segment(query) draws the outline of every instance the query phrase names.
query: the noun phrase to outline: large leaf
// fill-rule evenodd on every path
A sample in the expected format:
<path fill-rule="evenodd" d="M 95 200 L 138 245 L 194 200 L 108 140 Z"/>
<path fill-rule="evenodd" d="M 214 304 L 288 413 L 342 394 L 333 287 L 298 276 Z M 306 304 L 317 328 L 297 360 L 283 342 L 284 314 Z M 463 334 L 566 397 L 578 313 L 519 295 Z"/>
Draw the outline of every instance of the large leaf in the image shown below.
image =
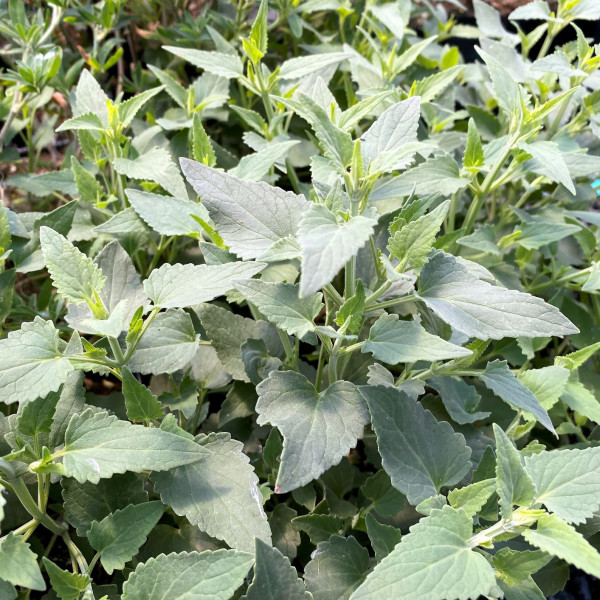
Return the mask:
<path fill-rule="evenodd" d="M 90 544 L 100 555 L 100 560 L 107 573 L 111 574 L 116 569 L 122 570 L 125 565 L 137 552 L 161 517 L 165 508 L 159 500 L 135 505 L 130 505 L 107 516 L 101 522 L 93 522 L 87 535 Z"/>
<path fill-rule="evenodd" d="M 241 585 L 253 562 L 253 555 L 232 550 L 218 550 L 213 552 L 182 552 L 178 554 L 161 555 L 137 566 L 123 586 L 122 600 L 193 600 L 198 599 L 229 600 L 237 588 Z"/>
<path fill-rule="evenodd" d="M 600 507 L 600 448 L 587 448 L 585 449 L 567 449 L 534 454 L 525 458 L 525 467 L 535 486 L 536 493 L 535 502 L 544 504 L 546 508 L 568 523 L 580 524 L 595 514 Z"/>
<path fill-rule="evenodd" d="M 305 567 L 305 578 L 307 587 L 315 600 L 345 600 L 363 582 L 369 566 L 369 557 L 367 549 L 362 547 L 354 537 L 345 538 L 334 534 L 326 541 L 319 543 L 311 561 Z"/>
<path fill-rule="evenodd" d="M 338 463 L 357 442 L 362 435 L 364 426 L 369 420 L 367 408 L 357 388 L 349 382 L 339 381 L 332 384 L 324 392 L 318 393 L 310 382 L 301 374 L 291 371 L 273 372 L 257 388 L 259 397 L 256 407 L 258 425 L 270 423 L 280 430 L 284 438 L 283 451 L 275 489 L 276 493 L 284 493 L 303 486 L 319 476 L 330 467 Z"/>
<path fill-rule="evenodd" d="M 419 295 L 431 309 L 454 328 L 469 336 L 484 340 L 508 337 L 529 337 L 558 336 L 577 333 L 578 329 L 552 305 L 548 304 L 541 299 L 528 294 L 495 286 L 478 278 L 470 272 L 468 268 L 454 257 L 443 252 L 436 252 L 421 271 L 419 290 Z"/>
<path fill-rule="evenodd" d="M 144 283 L 144 288 L 148 296 L 156 306 L 163 308 L 182 308 L 207 302 L 225 294 L 233 289 L 235 280 L 249 278 L 261 271 L 267 265 L 257 262 L 233 262 L 219 265 L 165 264 L 151 273 L 149 277 Z"/>
<path fill-rule="evenodd" d="M 168 150 L 160 147 L 156 147 L 146 151 L 135 159 L 121 158 L 117 158 L 113 160 L 114 167 L 117 172 L 130 178 L 154 182 L 158 184 L 174 196 L 178 198 L 187 198 L 186 186 L 177 166 Z"/>
<path fill-rule="evenodd" d="M 199 336 L 195 333 L 191 317 L 181 309 L 168 309 L 167 311 L 158 315 L 147 329 L 128 364 L 132 371 L 147 374 L 171 373 L 183 368 L 194 358 L 198 347 Z"/>
<path fill-rule="evenodd" d="M 295 335 L 301 338 L 315 329 L 314 321 L 323 306 L 321 293 L 317 293 L 301 298 L 299 296 L 299 287 L 290 283 L 268 282 L 256 280 L 235 281 L 235 288 L 250 302 L 255 305 L 264 316 L 278 327 L 291 335 Z"/>
<path fill-rule="evenodd" d="M 284 237 L 295 234 L 303 211 L 309 206 L 304 197 L 261 182 L 249 182 L 193 161 L 182 158 L 181 164 L 184 174 L 206 207 L 220 234 L 231 250 L 243 259 L 257 258 L 262 254 L 275 242 Z"/>
<path fill-rule="evenodd" d="M 59 334 L 51 321 L 45 321 L 37 315 L 33 322 L 23 323 L 20 330 L 10 332 L 5 339 L 0 340 L 0 400 L 8 404 L 18 401 L 24 403 L 58 390 L 73 368 L 68 359 L 63 356 Z"/>
<path fill-rule="evenodd" d="M 506 361 L 496 360 L 487 364 L 485 370 L 479 374 L 479 377 L 487 387 L 508 404 L 519 409 L 529 412 L 543 425 L 550 431 L 554 433 L 554 428 L 551 420 L 547 412 L 541 405 L 533 392 L 518 379 L 509 368 Z"/>
<path fill-rule="evenodd" d="M 571 526 L 553 514 L 546 514 L 538 519 L 536 529 L 526 529 L 522 534 L 526 541 L 546 552 L 562 559 L 596 577 L 600 577 L 600 555 L 594 547 L 578 532 Z"/>
<path fill-rule="evenodd" d="M 471 469 L 470 455 L 472 450 L 466 445 L 463 434 L 455 433 L 447 422 L 438 422 L 431 413 L 401 390 L 380 386 L 363 386 L 360 391 L 367 401 L 384 469 L 389 475 L 394 486 L 407 496 L 410 503 L 414 505 L 439 492 L 442 487 L 457 484 Z"/>
<path fill-rule="evenodd" d="M 106 279 L 99 267 L 88 257 L 77 249 L 63 235 L 48 227 L 40 227 L 40 241 L 45 263 L 56 289 L 66 298 L 75 303 L 85 302 L 89 298 L 93 298 L 93 291 L 100 292 Z"/>
<path fill-rule="evenodd" d="M 38 565 L 36 554 L 30 549 L 29 545 L 22 536 L 14 535 L 12 532 L 0 539 L 0 579 L 15 585 L 21 586 L 35 590 L 45 590 L 46 586 Z"/>
<path fill-rule="evenodd" d="M 361 351 L 372 353 L 375 358 L 389 364 L 406 363 L 411 363 L 421 360 L 431 362 L 470 355 L 471 353 L 468 349 L 455 345 L 427 332 L 420 324 L 414 321 L 403 321 L 395 314 L 383 314 L 373 325 Z"/>
<path fill-rule="evenodd" d="M 190 522 L 213 537 L 224 540 L 231 547 L 254 553 L 254 538 L 270 543 L 271 539 L 269 526 L 262 507 L 257 478 L 241 443 L 231 439 L 228 433 L 199 435 L 195 440 L 205 451 L 197 461 L 152 476 L 157 491 L 165 503 L 170 505 L 176 514 L 185 516 Z"/>
<path fill-rule="evenodd" d="M 63 459 L 63 467 L 67 476 L 73 477 L 83 484 L 86 480 L 93 483 L 117 473 L 128 471 L 139 472 L 146 470 L 166 470 L 195 461 L 208 452 L 190 440 L 157 428 L 147 428 L 141 425 L 133 425 L 103 411 L 95 413 L 91 408 L 78 415 L 74 415 L 70 422 L 65 435 L 65 448 L 58 453 Z"/>
<path fill-rule="evenodd" d="M 368 240 L 377 222 L 376 219 L 364 216 L 353 217 L 346 221 L 339 223 L 335 215 L 324 205 L 313 203 L 303 216 L 298 229 L 298 241 L 302 250 L 302 269 L 300 281 L 300 296 L 307 296 L 321 289 L 325 284 L 330 283 L 347 261 L 358 253 Z"/>
<path fill-rule="evenodd" d="M 434 509 L 429 516 L 420 520 L 382 562 L 378 564 L 360 588 L 351 596 L 351 600 L 379 600 L 383 598 L 393 598 L 397 600 L 441 600 L 445 599 L 464 600 L 490 595 L 495 587 L 494 570 L 484 557 L 470 547 L 469 540 L 472 534 L 472 518 L 462 510 L 446 506 L 441 509 Z"/>
<path fill-rule="evenodd" d="M 257 538 L 256 543 L 256 563 L 254 569 L 254 578 L 243 600 L 311 600 L 312 596 L 306 589 L 304 583 L 298 578 L 296 570 L 285 556 L 276 548 L 271 547 Z"/>

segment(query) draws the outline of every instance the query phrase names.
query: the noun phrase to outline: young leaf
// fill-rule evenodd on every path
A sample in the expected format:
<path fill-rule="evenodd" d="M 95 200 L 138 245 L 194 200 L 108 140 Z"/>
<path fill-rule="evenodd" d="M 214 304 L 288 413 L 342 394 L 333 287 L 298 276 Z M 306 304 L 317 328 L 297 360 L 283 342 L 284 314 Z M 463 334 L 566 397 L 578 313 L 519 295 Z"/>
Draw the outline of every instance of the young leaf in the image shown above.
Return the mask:
<path fill-rule="evenodd" d="M 334 534 L 329 540 L 319 543 L 311 561 L 305 567 L 305 580 L 309 591 L 315 600 L 324 600 L 328 598 L 348 598 L 352 592 L 363 582 L 369 566 L 369 558 L 367 550 L 352 536 L 345 538 Z"/>
<path fill-rule="evenodd" d="M 468 516 L 475 516 L 483 507 L 496 489 L 496 480 L 492 478 L 476 482 L 459 489 L 454 489 L 449 492 L 448 499 L 451 506 L 456 509 L 462 508 Z"/>
<path fill-rule="evenodd" d="M 158 184 L 171 194 L 177 198 L 187 198 L 187 192 L 185 184 L 181 175 L 169 151 L 164 148 L 156 147 L 146 151 L 135 159 L 123 158 L 117 158 L 113 160 L 113 166 L 117 172 L 130 178 L 154 182 Z"/>
<path fill-rule="evenodd" d="M 587 448 L 585 449 L 567 449 L 534 454 L 525 458 L 525 468 L 532 480 L 536 490 L 535 503 L 545 504 L 546 508 L 568 523 L 581 524 L 594 515 L 600 506 L 600 448 Z"/>
<path fill-rule="evenodd" d="M 91 581 L 88 575 L 83 575 L 63 570 L 54 563 L 45 557 L 43 557 L 43 562 L 47 573 L 49 577 L 51 586 L 61 600 L 78 600 L 82 592 L 87 588 Z"/>
<path fill-rule="evenodd" d="M 209 216 L 207 210 L 202 204 L 183 199 L 132 189 L 126 189 L 125 193 L 130 203 L 138 214 L 148 226 L 158 233 L 165 236 L 195 234 L 201 237 L 203 229 L 194 216 L 204 221 L 209 221 Z"/>
<path fill-rule="evenodd" d="M 469 355 L 472 353 L 468 349 L 455 345 L 427 332 L 421 325 L 414 321 L 403 321 L 395 314 L 384 314 L 372 325 L 368 338 L 361 349 L 362 353 L 371 352 L 376 359 L 392 365 L 399 363 L 411 363 L 421 360 L 431 362 Z"/>
<path fill-rule="evenodd" d="M 417 269 L 423 266 L 427 261 L 427 257 L 433 246 L 436 237 L 444 221 L 450 206 L 450 201 L 445 201 L 429 213 L 407 223 L 400 217 L 389 226 L 391 235 L 388 246 L 389 253 L 400 260 L 398 271 L 403 271 L 409 266 Z"/>
<path fill-rule="evenodd" d="M 463 167 L 468 169 L 475 168 L 482 166 L 484 161 L 484 154 L 480 136 L 475 123 L 474 119 L 470 118 L 468 122 L 467 142 L 463 159 Z"/>
<path fill-rule="evenodd" d="M 243 281 L 234 281 L 234 286 L 248 301 L 255 305 L 264 316 L 278 327 L 291 335 L 295 335 L 301 338 L 315 329 L 314 320 L 321 310 L 323 306 L 321 293 L 317 293 L 301 298 L 299 296 L 299 286 L 288 283 L 268 282 L 250 279 Z"/>
<path fill-rule="evenodd" d="M 531 505 L 535 492 L 534 484 L 523 466 L 523 460 L 520 454 L 503 430 L 494 423 L 493 427 L 496 444 L 496 486 L 500 501 L 500 509 L 502 517 L 508 519 L 512 513 L 514 505 L 523 506 Z"/>
<path fill-rule="evenodd" d="M 534 394 L 524 385 L 519 381 L 509 368 L 506 361 L 496 360 L 487 364 L 485 371 L 479 374 L 479 377 L 486 387 L 492 391 L 504 401 L 512 406 L 529 412 L 544 426 L 553 433 L 555 432 L 552 422 L 546 410 L 542 407 Z"/>
<path fill-rule="evenodd" d="M 356 255 L 369 239 L 377 222 L 376 219 L 359 215 L 339 223 L 335 216 L 325 205 L 313 204 L 304 213 L 298 228 L 297 236 L 302 252 L 302 270 L 300 280 L 300 296 L 305 297 L 318 291 L 325 285 L 331 282 L 335 276 L 351 257 Z"/>
<path fill-rule="evenodd" d="M 7 404 L 19 401 L 25 403 L 47 395 L 58 390 L 73 368 L 68 359 L 62 355 L 62 347 L 58 332 L 51 321 L 45 321 L 37 315 L 32 322 L 23 323 L 20 330 L 10 332 L 5 339 L 0 340 L 0 400 Z"/>
<path fill-rule="evenodd" d="M 118 111 L 120 123 L 122 128 L 128 127 L 139 111 L 150 99 L 162 91 L 166 87 L 163 85 L 143 91 L 125 101 L 118 103 Z"/>
<path fill-rule="evenodd" d="M 410 503 L 414 505 L 439 492 L 442 487 L 457 484 L 469 471 L 472 465 L 470 461 L 471 450 L 466 444 L 462 434 L 455 433 L 447 422 L 438 422 L 433 415 L 418 402 L 411 399 L 404 392 L 394 388 L 379 386 L 363 386 L 360 391 L 367 401 L 384 469 L 390 476 L 393 485 L 407 496 Z"/>
<path fill-rule="evenodd" d="M 401 530 L 393 526 L 380 523 L 374 516 L 372 512 L 368 512 L 365 518 L 365 523 L 367 528 L 367 532 L 378 563 L 382 561 L 394 548 L 401 540 Z"/>
<path fill-rule="evenodd" d="M 242 443 L 231 439 L 227 432 L 200 436 L 195 441 L 204 451 L 197 461 L 160 473 L 152 473 L 152 479 L 163 502 L 171 506 L 175 513 L 186 517 L 190 523 L 211 536 L 225 541 L 230 547 L 254 553 L 254 539 L 259 539 L 267 543 L 271 542 L 270 529 L 262 507 L 257 478 L 247 456 L 242 451 Z"/>
<path fill-rule="evenodd" d="M 474 387 L 468 384 L 463 380 L 458 378 L 445 376 L 445 377 L 428 378 L 427 384 L 438 392 L 446 409 L 453 420 L 460 425 L 471 423 L 484 419 L 490 415 L 490 412 L 476 411 L 476 408 L 481 398 Z"/>
<path fill-rule="evenodd" d="M 22 586 L 34 590 L 45 590 L 46 586 L 37 562 L 37 557 L 23 537 L 10 532 L 5 536 L 0 539 L 0 579 L 10 583 L 16 586 Z"/>
<path fill-rule="evenodd" d="M 111 574 L 116 569 L 122 570 L 127 562 L 135 555 L 161 517 L 165 509 L 164 505 L 159 501 L 154 501 L 135 505 L 130 505 L 109 515 L 99 522 L 93 522 L 87 534 L 90 544 L 100 555 L 100 560 L 107 573 Z"/>
<path fill-rule="evenodd" d="M 393 598 L 399 600 L 441 600 L 445 598 L 464 600 L 492 594 L 496 584 L 493 569 L 484 557 L 470 548 L 469 541 L 472 534 L 472 518 L 462 510 L 446 507 L 432 510 L 430 516 L 421 519 L 386 558 L 371 572 L 364 583 L 351 595 L 350 600 L 374 600 L 384 598 Z"/>
<path fill-rule="evenodd" d="M 216 75 L 230 79 L 235 79 L 243 74 L 243 66 L 239 57 L 235 55 L 218 52 L 211 52 L 188 48 L 179 48 L 171 46 L 163 46 L 163 49 L 185 60 L 195 66 Z"/>
<path fill-rule="evenodd" d="M 97 265 L 88 257 L 71 244 L 64 236 L 48 227 L 40 227 L 40 241 L 45 263 L 56 289 L 66 298 L 75 303 L 81 303 L 94 297 L 92 293 L 101 291 L 106 279 Z"/>
<path fill-rule="evenodd" d="M 366 166 L 384 152 L 392 153 L 409 143 L 417 139 L 417 130 L 420 117 L 420 97 L 412 97 L 395 104 L 385 110 L 361 137 L 361 148 L 363 160 Z M 412 156 L 393 165 L 393 170 L 398 170 L 406 167 L 412 160 Z"/>
<path fill-rule="evenodd" d="M 332 66 L 337 65 L 344 60 L 352 58 L 352 54 L 348 52 L 326 52 L 319 54 L 315 54 L 308 56 L 301 56 L 289 59 L 282 63 L 280 68 L 279 75 L 281 79 L 288 80 L 295 80 L 302 79 L 316 72 Z"/>
<path fill-rule="evenodd" d="M 233 289 L 235 280 L 251 278 L 265 268 L 266 264 L 258 262 L 234 262 L 221 265 L 165 264 L 153 271 L 144 283 L 145 292 L 155 305 L 164 308 L 182 308 L 207 302 L 225 294 Z"/>
<path fill-rule="evenodd" d="M 248 182 L 196 162 L 181 158 L 181 167 L 186 177 L 208 210 L 210 215 L 223 239 L 233 252 L 244 259 L 258 258 L 262 254 L 275 242 L 284 237 L 295 234 L 303 212 L 309 206 L 304 197 L 261 182 Z"/>
<path fill-rule="evenodd" d="M 367 408 L 357 388 L 349 382 L 339 381 L 329 386 L 324 392 L 318 393 L 310 382 L 301 374 L 291 371 L 270 373 L 269 377 L 257 386 L 258 400 L 256 407 L 258 425 L 270 423 L 280 430 L 284 438 L 283 452 L 275 489 L 275 493 L 284 493 L 303 486 L 319 476 L 330 467 L 339 463 L 362 435 L 364 426 L 369 420 Z"/>
<path fill-rule="evenodd" d="M 141 383 L 135 378 L 127 367 L 122 367 L 121 371 L 122 375 L 122 391 L 124 396 L 128 419 L 138 423 L 148 423 L 153 420 L 162 418 L 164 414 L 162 405 L 146 386 Z"/>
<path fill-rule="evenodd" d="M 268 175 L 269 171 L 275 164 L 283 159 L 288 153 L 291 148 L 299 144 L 299 140 L 289 140 L 278 142 L 273 140 L 253 154 L 244 156 L 235 167 L 229 170 L 229 174 L 244 180 L 255 181 L 260 181 Z"/>
<path fill-rule="evenodd" d="M 76 91 L 76 102 L 73 113 L 76 117 L 84 114 L 91 113 L 97 116 L 104 128 L 108 126 L 108 114 L 107 103 L 108 97 L 99 84 L 88 70 L 83 69 L 81 72 Z"/>
<path fill-rule="evenodd" d="M 146 470 L 166 470 L 195 461 L 208 452 L 191 441 L 156 428 L 148 428 L 120 420 L 115 416 L 103 411 L 96 413 L 90 408 L 82 413 L 73 417 L 70 422 L 65 435 L 65 448 L 59 452 L 62 457 L 65 474 L 76 479 L 81 483 L 88 481 L 96 483 L 102 478 L 110 477 L 115 473 L 123 473 L 127 471 L 140 472 Z"/>
<path fill-rule="evenodd" d="M 69 524 L 76 529 L 78 536 L 85 536 L 94 521 L 101 521 L 110 514 L 133 504 L 147 503 L 148 495 L 144 488 L 144 479 L 134 473 L 128 472 L 123 474 L 115 474 L 109 479 L 101 479 L 96 485 L 88 481 L 81 483 L 74 479 L 64 478 L 61 481 L 64 504 L 65 516 Z"/>
<path fill-rule="evenodd" d="M 24 435 L 35 437 L 38 433 L 49 433 L 52 425 L 55 410 L 60 396 L 58 392 L 50 392 L 47 396 L 39 398 L 28 403 L 24 407 L 18 421 L 18 431 Z"/>
<path fill-rule="evenodd" d="M 364 285 L 361 279 L 356 282 L 356 289 L 355 294 L 346 300 L 339 309 L 336 315 L 336 322 L 338 326 L 342 327 L 349 318 L 350 322 L 346 329 L 350 333 L 358 333 L 362 322 L 366 296 Z"/>
<path fill-rule="evenodd" d="M 527 579 L 533 574 L 546 565 L 552 559 L 547 553 L 537 550 L 516 551 L 505 547 L 496 552 L 492 559 L 493 565 L 500 574 L 500 577 L 508 584 L 512 586 L 517 585 Z"/>
<path fill-rule="evenodd" d="M 241 585 L 253 562 L 253 555 L 233 550 L 224 550 L 210 551 L 200 552 L 189 552 L 173 553 L 168 555 L 162 554 L 138 565 L 124 584 L 122 600 L 184 600 L 204 597 L 213 600 L 229 600 L 237 588 Z"/>
<path fill-rule="evenodd" d="M 235 379 L 249 381 L 241 355 L 241 346 L 248 339 L 263 339 L 270 356 L 281 356 L 283 351 L 276 328 L 272 324 L 265 321 L 249 319 L 218 306 L 210 304 L 205 304 L 197 309 L 199 317 L 208 337 L 211 341 L 225 370 Z"/>
<path fill-rule="evenodd" d="M 276 548 L 271 548 L 257 537 L 256 542 L 256 563 L 254 569 L 254 578 L 242 600 L 312 600 L 312 595 L 307 591 L 303 582 L 298 578 L 296 570 L 285 556 Z"/>
<path fill-rule="evenodd" d="M 568 335 L 580 331 L 553 306 L 536 297 L 525 293 L 494 286 L 474 276 L 467 267 L 451 255 L 438 251 L 431 257 L 420 273 L 419 295 L 431 310 L 454 328 L 469 336 L 483 340 L 507 337 L 536 337 Z"/>
<path fill-rule="evenodd" d="M 93 174 L 83 167 L 73 155 L 71 158 L 71 168 L 82 201 L 91 203 L 95 203 L 102 197 L 103 189 Z"/>
<path fill-rule="evenodd" d="M 128 363 L 129 368 L 134 372 L 144 374 L 172 373 L 187 366 L 194 357 L 198 348 L 199 335 L 195 332 L 191 317 L 181 309 L 169 309 L 165 312 L 159 314 L 149 326 Z"/>
<path fill-rule="evenodd" d="M 594 547 L 590 545 L 580 533 L 557 516 L 552 514 L 545 514 L 538 519 L 536 529 L 526 529 L 522 534 L 526 541 L 547 553 L 558 557 L 596 577 L 600 577 L 600 555 Z"/>
<path fill-rule="evenodd" d="M 195 113 L 193 118 L 192 131 L 192 151 L 194 160 L 209 167 L 214 167 L 216 164 L 216 158 L 214 150 L 209 137 L 203 127 L 198 113 Z"/>

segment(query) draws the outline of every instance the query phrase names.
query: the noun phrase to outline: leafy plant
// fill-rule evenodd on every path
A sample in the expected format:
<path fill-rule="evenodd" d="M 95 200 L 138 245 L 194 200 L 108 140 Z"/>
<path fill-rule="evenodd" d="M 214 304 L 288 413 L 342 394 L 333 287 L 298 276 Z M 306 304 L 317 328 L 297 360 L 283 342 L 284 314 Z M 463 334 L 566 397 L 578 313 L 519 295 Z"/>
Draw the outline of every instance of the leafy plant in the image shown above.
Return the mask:
<path fill-rule="evenodd" d="M 598 379 L 600 265 L 598 204 L 590 185 L 599 171 L 597 81 L 600 46 L 590 44 L 580 21 L 600 19 L 600 12 L 590 0 L 559 1 L 557 14 L 539 0 L 513 11 L 507 25 L 491 5 L 475 0 L 475 26 L 429 2 L 323 3 L 223 2 L 192 16 L 183 3 L 61 2 L 35 9 L 15 1 L 2 8 L 7 67 L 1 78 L 8 205 L 0 204 L 0 425 L 2 432 L 0 459 L 0 598 L 112 599 L 253 598 L 456 600 L 546 598 L 566 586 L 570 565 L 600 578 L 599 542 L 600 480 Z M 59 36 L 72 41 L 59 51 Z"/>

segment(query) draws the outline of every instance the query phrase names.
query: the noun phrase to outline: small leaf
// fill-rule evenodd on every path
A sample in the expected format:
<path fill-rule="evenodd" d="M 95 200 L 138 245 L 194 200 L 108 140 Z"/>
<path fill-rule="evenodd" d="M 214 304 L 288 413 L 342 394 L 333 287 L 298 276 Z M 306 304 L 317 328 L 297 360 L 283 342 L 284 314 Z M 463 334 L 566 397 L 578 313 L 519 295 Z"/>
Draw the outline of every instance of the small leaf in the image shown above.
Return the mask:
<path fill-rule="evenodd" d="M 393 526 L 380 523 L 374 516 L 372 512 L 368 512 L 365 518 L 365 523 L 367 528 L 367 532 L 378 563 L 382 561 L 394 548 L 400 542 L 402 535 L 400 530 Z"/>
<path fill-rule="evenodd" d="M 544 426 L 553 433 L 555 432 L 552 422 L 546 410 L 542 407 L 534 394 L 522 383 L 516 377 L 509 368 L 506 361 L 496 360 L 487 364 L 485 371 L 479 374 L 479 377 L 486 387 L 492 391 L 504 401 L 512 406 L 529 412 Z"/>
<path fill-rule="evenodd" d="M 395 314 L 384 314 L 372 325 L 369 336 L 360 352 L 371 352 L 376 359 L 392 365 L 399 363 L 411 363 L 421 360 L 431 362 L 471 355 L 468 349 L 455 345 L 427 332 L 421 325 L 414 321 L 403 321 Z"/>
<path fill-rule="evenodd" d="M 496 441 L 496 484 L 499 497 L 501 514 L 507 520 L 513 512 L 513 506 L 530 506 L 534 498 L 535 490 L 533 482 L 523 467 L 523 458 L 505 432 L 494 423 L 493 428 Z"/>
<path fill-rule="evenodd" d="M 449 492 L 448 497 L 449 502 L 452 507 L 457 509 L 462 508 L 468 516 L 475 516 L 483 507 L 496 489 L 496 480 L 493 478 L 476 482 L 459 489 L 454 489 Z"/>
<path fill-rule="evenodd" d="M 526 529 L 522 534 L 526 541 L 548 553 L 564 560 L 591 575 L 595 577 L 600 577 L 600 555 L 594 547 L 590 545 L 580 533 L 557 516 L 552 514 L 545 514 L 538 519 L 536 529 Z"/>
<path fill-rule="evenodd" d="M 258 425 L 269 423 L 279 428 L 284 438 L 283 452 L 275 489 L 275 493 L 284 493 L 305 485 L 339 462 L 357 442 L 362 435 L 364 426 L 368 421 L 368 413 L 364 401 L 356 387 L 349 382 L 339 381 L 332 384 L 324 392 L 318 393 L 310 382 L 301 374 L 291 371 L 273 372 L 257 388 L 259 397 L 256 407 Z"/>
<path fill-rule="evenodd" d="M 463 167 L 470 169 L 471 168 L 476 168 L 482 166 L 484 161 L 484 154 L 480 136 L 475 123 L 474 119 L 470 118 L 468 122 L 468 127 L 467 140 L 464 157 L 463 158 Z"/>
<path fill-rule="evenodd" d="M 106 279 L 97 265 L 88 257 L 77 249 L 61 234 L 48 227 L 40 227 L 40 234 L 41 247 L 45 262 L 55 287 L 63 296 L 75 303 L 85 302 L 93 297 L 93 293 L 101 291 Z"/>
<path fill-rule="evenodd" d="M 459 378 L 446 376 L 427 379 L 427 384 L 438 392 L 446 409 L 453 420 L 460 425 L 475 422 L 487 418 L 491 412 L 475 411 L 481 398 L 474 387 L 468 384 L 463 380 Z"/>
<path fill-rule="evenodd" d="M 270 282 L 249 279 L 244 281 L 238 281 L 234 283 L 236 289 L 245 297 L 247 301 L 255 305 L 264 316 L 278 327 L 291 335 L 295 335 L 301 338 L 315 329 L 314 320 L 321 310 L 323 306 L 321 293 L 316 293 L 305 297 L 299 298 L 299 286 L 288 283 Z"/>
<path fill-rule="evenodd" d="M 194 160 L 202 164 L 212 167 L 216 166 L 216 158 L 214 150 L 209 137 L 203 127 L 201 121 L 199 114 L 195 113 L 193 118 L 192 133 L 192 150 Z"/>
<path fill-rule="evenodd" d="M 82 592 L 87 588 L 91 581 L 89 576 L 70 572 L 62 569 L 45 557 L 43 557 L 44 566 L 49 577 L 51 586 L 61 600 L 78 600 Z"/>
<path fill-rule="evenodd" d="M 122 391 L 125 399 L 125 403 L 128 417 L 131 421 L 141 423 L 148 423 L 153 420 L 162 418 L 164 414 L 162 405 L 146 386 L 141 383 L 135 378 L 127 367 L 122 367 L 121 371 L 122 375 Z"/>
<path fill-rule="evenodd" d="M 99 522 L 93 522 L 87 535 L 90 544 L 100 555 L 100 560 L 107 573 L 111 574 L 115 569 L 122 570 L 125 566 L 135 555 L 161 517 L 165 508 L 159 500 L 135 505 L 130 505 L 109 515 Z"/>
<path fill-rule="evenodd" d="M 356 282 L 356 289 L 355 294 L 346 300 L 339 309 L 336 315 L 336 324 L 341 327 L 349 319 L 351 319 L 346 329 L 349 333 L 357 333 L 362 323 L 366 297 L 364 285 L 361 279 Z"/>
<path fill-rule="evenodd" d="M 254 569 L 254 578 L 242 600 L 311 600 L 312 596 L 306 589 L 304 583 L 298 578 L 296 570 L 277 548 L 270 547 L 259 539 L 256 539 L 256 563 Z"/>
<path fill-rule="evenodd" d="M 530 550 L 519 552 L 505 547 L 496 552 L 492 559 L 493 564 L 496 570 L 500 572 L 500 576 L 508 585 L 517 585 L 546 565 L 552 559 L 547 553 L 537 550 L 536 551 Z"/>
<path fill-rule="evenodd" d="M 243 66 L 239 56 L 217 52 L 211 52 L 188 48 L 179 48 L 171 46 L 163 46 L 163 49 L 185 60 L 195 66 L 216 75 L 230 79 L 237 78 L 243 74 Z"/>

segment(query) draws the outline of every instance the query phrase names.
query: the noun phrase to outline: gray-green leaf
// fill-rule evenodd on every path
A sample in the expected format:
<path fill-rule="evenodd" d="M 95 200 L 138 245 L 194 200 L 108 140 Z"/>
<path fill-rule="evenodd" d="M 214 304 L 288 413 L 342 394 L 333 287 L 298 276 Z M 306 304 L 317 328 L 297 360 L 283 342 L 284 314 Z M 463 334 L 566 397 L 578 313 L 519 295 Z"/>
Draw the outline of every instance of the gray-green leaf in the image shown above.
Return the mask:
<path fill-rule="evenodd" d="M 123 473 L 127 471 L 140 472 L 146 470 L 166 470 L 196 461 L 207 451 L 188 439 L 154 428 L 147 428 L 141 425 L 135 425 L 104 412 L 95 413 L 91 408 L 71 419 L 65 435 L 65 448 L 59 452 L 63 459 L 63 466 L 67 476 L 73 477 L 83 484 L 86 480 L 96 484 L 102 478 L 110 477 L 115 473 Z"/>
<path fill-rule="evenodd" d="M 245 551 L 254 552 L 254 538 L 270 543 L 271 537 L 269 526 L 262 506 L 257 477 L 247 455 L 243 453 L 243 444 L 231 439 L 228 433 L 199 435 L 195 441 L 205 451 L 198 461 L 160 473 L 154 473 L 151 478 L 155 483 L 155 488 L 165 503 L 170 505 L 176 514 L 185 516 L 190 522 L 213 537 L 224 540 L 229 546 Z"/>
<path fill-rule="evenodd" d="M 349 382 L 339 381 L 329 386 L 324 392 L 318 393 L 310 382 L 301 374 L 291 371 L 273 372 L 257 388 L 259 397 L 256 407 L 259 425 L 270 423 L 280 430 L 284 438 L 283 452 L 275 489 L 275 493 L 284 493 L 300 487 L 318 477 L 326 470 L 340 461 L 356 443 L 362 435 L 364 426 L 369 420 L 367 408 L 357 388 Z"/>
<path fill-rule="evenodd" d="M 469 471 L 472 466 L 470 460 L 471 450 L 466 444 L 463 435 L 455 432 L 447 422 L 438 422 L 433 415 L 420 404 L 398 389 L 380 386 L 363 386 L 360 391 L 367 401 L 384 469 L 390 476 L 393 485 L 407 496 L 410 503 L 414 505 L 439 492 L 442 487 L 457 484 Z"/>

